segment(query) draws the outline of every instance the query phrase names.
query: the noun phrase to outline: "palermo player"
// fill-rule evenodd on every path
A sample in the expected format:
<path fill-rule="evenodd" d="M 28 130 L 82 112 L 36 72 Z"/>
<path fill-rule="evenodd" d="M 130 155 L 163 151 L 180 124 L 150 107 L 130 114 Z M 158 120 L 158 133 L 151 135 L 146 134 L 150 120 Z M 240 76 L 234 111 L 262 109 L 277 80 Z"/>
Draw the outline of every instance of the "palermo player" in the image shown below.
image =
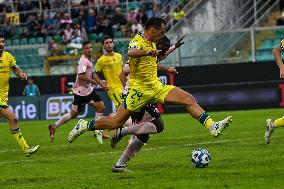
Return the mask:
<path fill-rule="evenodd" d="M 77 137 L 87 130 L 114 129 L 122 127 L 123 125 L 133 112 L 139 112 L 141 108 L 151 103 L 176 104 L 184 105 L 187 111 L 192 117 L 196 119 L 209 130 L 210 134 L 215 137 L 219 136 L 224 129 L 229 125 L 232 120 L 231 115 L 223 120 L 217 122 L 213 121 L 209 114 L 200 107 L 192 95 L 176 86 L 162 84 L 157 75 L 157 57 L 160 51 L 156 49 L 155 43 L 164 37 L 166 31 L 165 22 L 162 18 L 152 17 L 146 23 L 144 32 L 136 35 L 130 42 L 128 51 L 130 70 L 129 88 L 128 93 L 124 100 L 124 104 L 120 106 L 115 117 L 111 118 L 106 116 L 88 122 L 83 119 L 79 120 L 77 124 L 69 134 L 68 138 L 69 142 L 73 142 Z M 155 122 L 149 122 L 152 126 L 157 128 L 161 126 Z"/>
<path fill-rule="evenodd" d="M 275 128 L 282 127 L 284 127 L 284 116 L 280 118 L 279 118 L 274 121 L 272 119 L 268 119 L 266 120 L 266 124 L 265 139 L 266 144 L 269 144 L 271 136 Z M 284 38 L 279 45 L 275 47 L 274 46 L 273 53 L 275 61 L 278 66 L 280 71 L 279 75 L 281 79 L 284 79 L 284 65 L 281 56 L 281 54 L 284 50 Z"/>
<path fill-rule="evenodd" d="M 100 96 L 95 92 L 94 85 L 98 84 L 105 90 L 107 90 L 107 86 L 101 81 L 96 73 L 93 73 L 93 67 L 94 67 L 91 56 L 92 56 L 92 43 L 86 40 L 83 44 L 83 56 L 79 59 L 78 68 L 78 72 L 76 77 L 76 81 L 72 89 L 74 94 L 74 100 L 72 105 L 71 112 L 65 114 L 57 121 L 53 125 L 49 125 L 50 137 L 53 142 L 56 129 L 65 123 L 72 119 L 77 117 L 80 112 L 84 110 L 85 105 L 88 104 L 96 109 L 96 113 L 95 118 L 97 118 L 103 115 L 103 111 L 105 110 L 105 106 Z M 101 138 L 102 136 L 100 132 L 97 132 L 98 141 L 102 144 Z M 109 136 L 104 134 L 105 138 L 109 138 Z"/>
<path fill-rule="evenodd" d="M 20 146 L 21 148 L 28 157 L 30 156 L 37 151 L 40 147 L 41 146 L 37 145 L 34 147 L 29 147 L 19 129 L 17 120 L 16 116 L 11 110 L 8 105 L 9 82 L 10 75 L 10 71 L 13 71 L 16 75 L 22 79 L 28 80 L 27 79 L 27 74 L 20 69 L 16 64 L 16 61 L 14 57 L 9 53 L 5 51 L 4 50 L 5 39 L 3 34 L 0 34 L 0 116 L 1 116 L 8 120 L 10 128 L 11 133 L 14 137 Z"/>

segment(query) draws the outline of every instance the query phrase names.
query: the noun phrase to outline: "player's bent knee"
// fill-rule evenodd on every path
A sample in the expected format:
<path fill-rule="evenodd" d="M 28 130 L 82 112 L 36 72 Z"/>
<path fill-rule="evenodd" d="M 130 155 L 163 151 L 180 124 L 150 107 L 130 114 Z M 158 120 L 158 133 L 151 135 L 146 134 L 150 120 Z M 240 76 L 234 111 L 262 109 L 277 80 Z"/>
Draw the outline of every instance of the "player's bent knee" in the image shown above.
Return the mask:
<path fill-rule="evenodd" d="M 125 122 L 121 121 L 113 120 L 115 121 L 110 122 L 110 128 L 106 128 L 112 130 L 120 128 L 124 125 Z"/>
<path fill-rule="evenodd" d="M 74 111 L 71 111 L 70 114 L 72 118 L 76 118 L 77 117 L 79 113 Z"/>
<path fill-rule="evenodd" d="M 141 134 L 136 136 L 138 137 L 137 138 L 144 143 L 148 143 L 147 142 L 149 139 L 149 134 Z"/>
<path fill-rule="evenodd" d="M 159 118 L 155 118 L 155 119 L 151 121 L 156 127 L 157 133 L 159 133 L 163 131 L 164 129 L 164 125 L 163 121 L 161 117 L 157 117 Z"/>

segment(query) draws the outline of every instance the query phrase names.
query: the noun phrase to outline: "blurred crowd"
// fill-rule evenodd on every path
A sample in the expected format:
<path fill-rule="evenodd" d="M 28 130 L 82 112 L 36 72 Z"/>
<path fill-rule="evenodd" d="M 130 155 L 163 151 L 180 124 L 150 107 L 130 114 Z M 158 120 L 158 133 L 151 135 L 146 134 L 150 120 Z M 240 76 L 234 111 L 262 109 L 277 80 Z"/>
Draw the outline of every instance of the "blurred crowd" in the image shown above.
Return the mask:
<path fill-rule="evenodd" d="M 96 35 L 95 40 L 100 41 L 104 35 L 107 35 L 115 38 L 130 37 L 143 30 L 143 27 L 148 18 L 156 16 L 162 17 L 168 21 L 172 18 L 176 22 L 185 15 L 180 6 L 171 12 L 170 8 L 165 6 L 170 2 L 174 5 L 180 3 L 180 0 L 93 0 L 43 0 L 39 1 L 33 0 L 23 0 L 25 1 L 14 0 L 0 1 L 0 14 L 3 13 L 0 17 L 0 25 L 4 25 L 6 27 L 0 27 L 0 32 L 4 34 L 7 38 L 20 37 L 18 38 L 25 37 L 29 38 L 32 37 L 60 36 L 62 40 L 62 44 L 75 43 L 82 43 L 82 41 L 86 40 L 90 34 Z M 12 24 L 10 19 L 4 15 L 11 12 L 19 13 L 19 25 Z M 161 12 L 164 7 L 166 9 Z"/>

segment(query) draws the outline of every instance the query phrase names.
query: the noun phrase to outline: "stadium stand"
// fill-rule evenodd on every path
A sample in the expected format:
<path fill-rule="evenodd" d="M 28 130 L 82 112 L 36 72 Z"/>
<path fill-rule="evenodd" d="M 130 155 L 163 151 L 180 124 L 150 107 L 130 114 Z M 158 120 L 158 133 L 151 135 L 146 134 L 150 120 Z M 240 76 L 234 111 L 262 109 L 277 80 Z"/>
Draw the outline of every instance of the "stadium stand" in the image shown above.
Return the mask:
<path fill-rule="evenodd" d="M 132 37 L 138 31 L 131 25 L 144 25 L 147 19 L 153 16 L 159 16 L 164 7 L 168 7 L 168 4 L 176 4 L 181 1 L 156 0 L 156 1 L 149 0 L 135 1 L 118 0 L 110 1 L 106 0 L 102 1 L 94 1 L 90 0 L 74 1 L 43 0 L 11 1 L 5 0 L 0 5 L 2 10 L 0 22 L 0 25 L 7 25 L 10 27 L 1 27 L 0 32 L 5 34 L 6 38 L 6 49 L 14 54 L 19 64 L 24 68 L 29 68 L 31 64 L 35 67 L 44 65 L 44 57 L 49 55 L 48 45 L 53 38 L 58 44 L 63 46 L 62 54 L 66 55 L 70 54 L 79 53 L 77 49 L 68 48 L 68 43 L 80 43 L 87 38 L 94 43 L 95 51 L 101 52 L 101 48 L 100 41 L 105 34 L 111 36 L 116 39 Z M 127 47 L 127 40 L 118 40 L 116 49 L 121 49 Z M 47 49 L 45 53 L 39 53 L 39 49 Z M 27 45 L 30 50 L 28 56 L 25 50 Z M 70 38 L 66 41 L 64 36 L 70 34 Z M 66 27 L 70 24 L 71 28 L 67 31 Z M 40 61 L 40 63 L 35 63 L 35 61 Z M 99 56 L 101 53 L 96 52 Z"/>
<path fill-rule="evenodd" d="M 187 33 L 188 29 L 184 30 L 184 27 L 193 27 L 187 23 L 193 23 L 197 20 L 196 15 L 204 11 L 203 9 L 210 1 L 191 0 L 187 1 L 170 0 L 126 0 L 103 1 L 81 0 L 73 1 L 45 0 L 41 1 L 35 0 L 29 0 L 25 1 L 5 1 L 0 6 L 3 10 L 0 25 L 5 25 L 9 27 L 1 27 L 0 31 L 6 35 L 6 49 L 14 54 L 19 64 L 24 68 L 38 68 L 36 73 L 34 70 L 31 75 L 54 74 L 58 74 L 55 69 L 44 70 L 48 61 L 48 56 L 72 56 L 81 53 L 80 49 L 74 48 L 75 44 L 81 43 L 85 39 L 89 39 L 94 44 L 94 53 L 96 57 L 100 56 L 102 52 L 100 41 L 104 35 L 109 35 L 114 37 L 116 46 L 116 50 L 125 55 L 127 51 L 127 45 L 129 38 L 136 34 L 138 28 L 137 24 L 144 25 L 146 20 L 153 16 L 159 16 L 164 18 L 167 22 L 168 33 L 173 42 L 177 37 L 178 32 L 181 28 L 183 33 Z M 249 15 L 249 21 L 246 21 L 245 16 L 233 21 L 237 23 L 244 20 L 243 25 L 237 25 L 241 28 L 234 28 L 229 32 L 224 30 L 229 29 L 222 27 L 217 31 L 204 33 L 196 32 L 191 33 L 189 37 L 185 39 L 187 46 L 174 53 L 163 63 L 176 66 L 189 65 L 210 64 L 234 62 L 243 62 L 253 60 L 252 48 L 250 40 L 250 28 L 243 31 L 235 30 L 238 29 L 256 27 L 254 17 L 253 10 L 250 8 L 245 14 Z M 283 37 L 283 33 L 284 29 L 280 27 L 273 32 L 263 31 L 257 31 L 255 45 L 255 59 L 261 61 L 272 60 L 271 50 Z M 276 3 L 272 3 L 260 0 L 258 13 L 264 15 L 257 20 L 258 26 L 276 26 L 277 22 L 281 15 L 280 7 L 275 8 Z M 52 65 L 61 67 L 70 66 L 70 62 L 77 62 L 63 58 L 59 66 L 60 59 L 57 63 Z M 240 14 L 252 1 L 244 1 L 245 3 L 236 12 Z M 74 69 L 66 69 L 62 68 L 62 73 L 73 73 Z M 66 40 L 64 35 L 70 35 L 70 39 Z M 70 29 L 65 29 L 70 25 Z M 55 49 L 51 46 L 57 46 Z"/>

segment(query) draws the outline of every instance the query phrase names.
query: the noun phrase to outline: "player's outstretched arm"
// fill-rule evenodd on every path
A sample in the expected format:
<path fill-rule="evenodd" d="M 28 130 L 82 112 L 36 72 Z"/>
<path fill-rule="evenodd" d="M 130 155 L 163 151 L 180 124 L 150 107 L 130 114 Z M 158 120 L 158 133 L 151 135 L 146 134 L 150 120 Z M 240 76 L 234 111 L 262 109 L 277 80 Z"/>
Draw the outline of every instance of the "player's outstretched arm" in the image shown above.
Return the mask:
<path fill-rule="evenodd" d="M 275 61 L 278 66 L 280 70 L 280 78 L 284 78 L 284 66 L 281 56 L 282 49 L 278 46 L 276 46 L 275 48 L 274 46 L 273 53 Z"/>
<path fill-rule="evenodd" d="M 183 40 L 185 36 L 184 34 L 183 36 L 179 37 L 177 42 L 169 48 L 167 52 L 162 56 L 159 58 L 159 61 L 162 61 L 173 52 L 175 51 L 173 50 L 175 50 L 184 44 Z"/>
<path fill-rule="evenodd" d="M 185 37 L 185 35 L 182 35 L 182 36 L 178 38 L 178 40 L 175 45 L 175 48 L 179 48 L 180 46 L 184 44 L 183 40 Z"/>
<path fill-rule="evenodd" d="M 161 52 L 161 50 L 151 50 L 145 51 L 147 50 L 142 50 L 135 48 L 130 48 L 128 51 L 128 56 L 132 58 L 138 58 L 144 56 L 151 56 L 155 57 L 158 56 L 159 52 Z"/>
<path fill-rule="evenodd" d="M 18 66 L 14 66 L 13 69 L 13 73 L 18 76 L 18 77 L 22 79 L 27 80 L 27 76 L 28 77 L 26 73 L 21 70 Z"/>
<path fill-rule="evenodd" d="M 177 72 L 175 67 L 167 67 L 160 64 L 157 65 L 159 66 L 157 66 L 159 70 L 166 72 L 170 74 L 174 73 L 178 73 Z"/>

